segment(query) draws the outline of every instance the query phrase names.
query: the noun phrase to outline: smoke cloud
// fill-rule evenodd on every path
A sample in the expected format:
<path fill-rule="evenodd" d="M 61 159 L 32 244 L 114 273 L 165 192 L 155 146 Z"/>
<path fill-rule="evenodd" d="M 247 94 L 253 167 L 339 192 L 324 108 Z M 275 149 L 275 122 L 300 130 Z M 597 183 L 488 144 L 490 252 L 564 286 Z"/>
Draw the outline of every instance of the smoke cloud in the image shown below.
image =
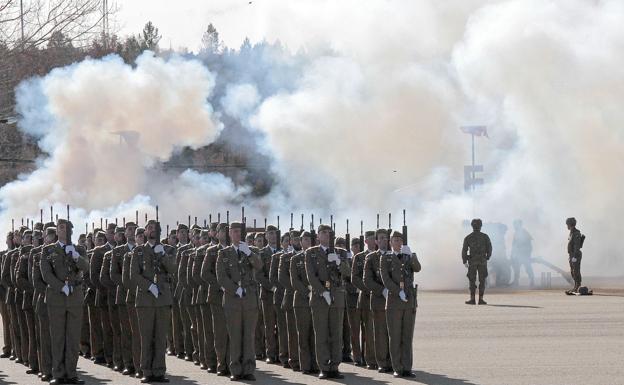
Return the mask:
<path fill-rule="evenodd" d="M 341 233 L 349 217 L 351 235 L 359 235 L 359 221 L 364 220 L 364 230 L 376 227 L 376 213 L 382 214 L 381 226 L 387 226 L 387 213 L 393 213 L 393 229 L 402 225 L 400 210 L 407 209 L 411 248 L 419 254 L 424 266 L 417 280 L 426 288 L 464 287 L 466 274 L 460 259 L 461 242 L 466 231 L 461 222 L 474 216 L 510 226 L 505 239 L 510 245 L 512 220 L 520 218 L 534 238 L 534 253 L 563 267 L 567 266 L 565 217 L 576 216 L 586 237 L 584 268 L 586 275 L 621 275 L 624 266 L 616 248 L 620 238 L 615 221 L 623 215 L 621 171 L 624 167 L 623 113 L 618 104 L 624 96 L 623 31 L 619 26 L 624 14 L 624 5 L 617 1 L 427 1 L 407 2 L 374 0 L 365 2 L 343 1 L 258 2 L 254 10 L 222 9 L 214 22 L 224 36 L 240 34 L 241 25 L 249 26 L 251 35 L 279 41 L 298 54 L 283 50 L 261 59 L 242 54 L 228 59 L 230 67 L 254 76 L 231 80 L 225 72 L 210 71 L 198 61 L 176 58 L 164 60 L 146 53 L 133 69 L 112 56 L 101 61 L 88 60 L 23 84 L 19 91 L 20 129 L 38 138 L 46 155 L 36 171 L 0 189 L 2 221 L 33 214 L 33 208 L 68 203 L 76 207 L 76 215 L 90 222 L 100 217 L 133 217 L 135 209 L 151 212 L 158 202 L 168 223 L 194 216 L 234 209 L 242 204 L 250 208 L 248 218 L 281 217 L 284 229 L 290 212 L 306 214 L 306 228 L 311 213 L 327 222 L 332 213 Z M 254 143 L 244 145 L 241 151 L 268 156 L 275 181 L 266 197 L 252 197 L 251 187 L 223 176 L 187 170 L 179 174 L 161 171 L 159 165 L 185 146 L 197 149 L 218 139 L 226 117 L 253 133 Z M 458 129 L 461 125 L 486 124 L 490 138 L 476 138 L 476 162 L 484 166 L 484 185 L 473 193 L 464 193 L 464 165 L 470 164 L 470 137 Z M 212 91 L 224 79 L 217 96 Z"/>

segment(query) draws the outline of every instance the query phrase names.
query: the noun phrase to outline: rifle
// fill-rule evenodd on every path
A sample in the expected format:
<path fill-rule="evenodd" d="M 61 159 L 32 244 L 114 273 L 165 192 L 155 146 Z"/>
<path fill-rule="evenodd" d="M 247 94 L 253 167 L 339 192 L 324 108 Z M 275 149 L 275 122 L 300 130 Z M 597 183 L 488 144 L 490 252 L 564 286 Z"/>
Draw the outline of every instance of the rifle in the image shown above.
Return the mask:
<path fill-rule="evenodd" d="M 226 213 L 226 222 L 228 225 L 228 227 L 230 223 L 229 216 L 229 210 L 227 210 Z"/>
<path fill-rule="evenodd" d="M 190 230 L 191 226 L 191 215 L 188 215 L 188 227 Z"/>
<path fill-rule="evenodd" d="M 12 232 L 16 231 L 15 230 L 14 225 L 14 219 L 11 220 L 12 224 Z"/>
<path fill-rule="evenodd" d="M 106 217 L 105 221 L 105 225 L 107 229 L 108 227 L 108 220 Z M 147 213 L 146 215 L 146 220 L 147 218 Z M 58 213 L 57 216 L 58 218 Z M 146 221 L 147 223 L 147 220 Z"/>
<path fill-rule="evenodd" d="M 139 226 L 139 213 L 137 209 L 135 212 L 135 220 L 136 226 Z"/>
<path fill-rule="evenodd" d="M 21 225 L 24 226 L 24 219 L 22 216 L 21 221 Z"/>
<path fill-rule="evenodd" d="M 220 211 L 217 216 L 217 222 L 220 223 L 221 223 L 221 216 Z"/>
<path fill-rule="evenodd" d="M 54 221 L 53 210 L 53 206 L 50 206 L 50 221 L 52 222 Z"/>
<path fill-rule="evenodd" d="M 301 217 L 301 227 L 300 229 L 303 234 L 304 228 L 304 215 L 302 212 Z"/>
<path fill-rule="evenodd" d="M 379 220 L 380 216 L 381 215 L 377 214 L 376 229 L 379 229 L 379 222 L 380 224 Z"/>
<path fill-rule="evenodd" d="M 407 210 L 403 209 L 403 225 L 402 229 L 403 245 L 407 245 L 408 239 L 408 231 L 406 223 L 406 211 Z"/>
<path fill-rule="evenodd" d="M 147 226 L 148 219 L 148 215 L 149 214 L 145 213 L 145 223 Z"/>
<path fill-rule="evenodd" d="M 226 213 L 226 222 L 228 229 L 228 230 L 226 233 L 226 243 L 228 246 L 231 245 L 231 239 L 229 235 L 229 210 L 227 210 Z"/>
<path fill-rule="evenodd" d="M 391 247 L 390 241 L 392 232 L 391 215 L 391 213 L 389 213 L 388 216 L 389 220 L 388 237 L 388 246 L 387 250 L 392 250 Z"/>
<path fill-rule="evenodd" d="M 316 244 L 316 234 L 314 228 L 314 214 L 311 214 L 310 230 L 311 236 L 311 246 L 315 246 Z"/>
<path fill-rule="evenodd" d="M 289 231 L 293 231 L 294 230 L 293 219 L 293 214 L 291 211 L 290 218 L 290 227 Z"/>
<path fill-rule="evenodd" d="M 194 224 L 197 225 L 197 219 L 198 219 L 196 215 L 194 218 Z"/>
<path fill-rule="evenodd" d="M 245 209 L 243 205 L 241 208 L 241 219 L 242 223 L 241 240 L 244 242 L 246 242 L 245 237 L 246 239 L 246 226 Z"/>
<path fill-rule="evenodd" d="M 125 229 L 126 223 L 125 217 L 122 217 L 123 228 L 124 227 Z"/>
<path fill-rule="evenodd" d="M 26 220 L 26 226 L 28 229 L 30 225 L 29 222 L 30 221 L 28 217 Z"/>
<path fill-rule="evenodd" d="M 267 223 L 267 219 L 265 216 L 264 221 L 264 229 L 266 233 Z"/>
<path fill-rule="evenodd" d="M 349 252 L 351 251 L 351 247 L 350 243 L 351 237 L 349 233 L 349 219 L 347 219 L 346 222 L 346 235 L 345 233 L 346 247 L 347 251 Z"/>
<path fill-rule="evenodd" d="M 43 209 L 40 209 L 40 222 L 43 223 Z"/>
<path fill-rule="evenodd" d="M 66 206 L 67 210 L 67 221 L 68 221 L 67 225 L 66 238 L 66 242 L 64 242 L 68 245 L 71 244 L 72 232 L 72 228 L 73 226 L 70 221 L 70 206 L 69 204 Z"/>
<path fill-rule="evenodd" d="M 208 220 L 204 219 L 204 226 L 202 227 L 206 228 L 207 226 L 207 221 Z"/>
<path fill-rule="evenodd" d="M 330 231 L 330 237 L 329 241 L 328 254 L 336 253 L 335 252 L 335 233 L 333 229 L 331 230 Z"/>
<path fill-rule="evenodd" d="M 359 239 L 360 247 L 360 251 L 364 251 L 364 239 L 363 224 L 363 220 L 361 220 L 361 233 Z"/>
<path fill-rule="evenodd" d="M 211 225 L 212 223 L 212 215 L 210 212 L 208 221 Z"/>
<path fill-rule="evenodd" d="M 278 214 L 277 219 L 277 241 L 278 245 L 277 246 L 277 250 L 281 249 L 281 237 L 280 222 L 280 218 Z"/>
<path fill-rule="evenodd" d="M 115 218 L 115 224 L 117 227 L 118 223 L 118 218 Z"/>
<path fill-rule="evenodd" d="M 103 220 L 104 219 L 100 218 L 100 228 L 103 229 Z"/>

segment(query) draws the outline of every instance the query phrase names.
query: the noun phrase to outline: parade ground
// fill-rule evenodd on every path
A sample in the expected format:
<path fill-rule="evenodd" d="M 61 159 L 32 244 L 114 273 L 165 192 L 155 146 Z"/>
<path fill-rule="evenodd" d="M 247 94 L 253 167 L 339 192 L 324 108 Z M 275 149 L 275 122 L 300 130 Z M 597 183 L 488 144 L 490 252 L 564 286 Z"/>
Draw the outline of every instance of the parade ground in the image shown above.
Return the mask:
<path fill-rule="evenodd" d="M 414 340 L 414 379 L 399 379 L 344 363 L 339 367 L 346 377 L 342 380 L 330 381 L 358 385 L 407 383 L 433 385 L 607 385 L 624 384 L 624 289 L 595 289 L 594 296 L 567 296 L 560 290 L 513 291 L 494 291 L 486 297 L 488 306 L 474 306 L 464 305 L 467 295 L 463 292 L 432 292 L 422 291 L 419 295 L 419 303 Z M 231 384 L 230 379 L 206 373 L 191 363 L 167 356 L 167 371 L 172 384 Z M 259 361 L 256 373 L 258 384 L 315 384 L 328 382 Z M 78 363 L 80 377 L 88 384 L 139 384 L 137 379 L 127 377 L 81 358 Z M 3 358 L 0 362 L 0 384 L 29 384 L 42 383 L 34 376 L 25 374 L 26 368 Z"/>

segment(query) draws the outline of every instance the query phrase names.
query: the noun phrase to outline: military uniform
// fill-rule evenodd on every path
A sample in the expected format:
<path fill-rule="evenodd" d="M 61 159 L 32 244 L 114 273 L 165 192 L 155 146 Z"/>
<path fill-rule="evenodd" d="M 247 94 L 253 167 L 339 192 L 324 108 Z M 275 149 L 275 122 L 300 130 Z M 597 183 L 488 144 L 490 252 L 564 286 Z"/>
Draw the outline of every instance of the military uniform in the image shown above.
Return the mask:
<path fill-rule="evenodd" d="M 11 356 L 12 346 L 11 335 L 11 331 L 10 312 L 9 308 L 6 303 L 7 291 L 8 287 L 0 280 L 0 315 L 2 318 L 3 338 L 2 357 L 5 358 Z M 0 278 L 2 275 L 2 271 L 7 254 L 11 250 L 0 251 Z"/>
<path fill-rule="evenodd" d="M 204 293 L 203 283 L 201 280 L 201 268 L 208 245 L 204 245 L 194 249 L 190 256 L 187 268 L 187 280 L 192 291 L 191 305 L 194 309 L 193 313 L 195 317 L 195 324 L 197 331 L 197 346 L 199 355 L 198 357 L 202 369 L 210 369 L 211 372 L 216 371 L 217 362 L 214 346 L 214 339 L 212 325 L 212 316 L 208 314 L 209 322 L 205 322 L 202 313 L 202 305 L 206 314 L 209 308 L 207 304 L 207 297 Z"/>
<path fill-rule="evenodd" d="M 581 268 L 582 250 L 581 252 L 582 240 L 582 234 L 578 229 L 574 228 L 570 232 L 567 246 L 567 250 L 569 257 L 569 263 L 572 277 L 574 281 L 574 291 L 578 290 L 582 283 Z M 573 259 L 577 259 L 574 262 Z"/>
<path fill-rule="evenodd" d="M 375 354 L 375 361 L 381 372 L 388 372 L 392 369 L 389 355 L 389 340 L 385 306 L 386 301 L 384 293 L 387 293 L 386 289 L 381 278 L 380 261 L 383 254 L 381 250 L 377 250 L 366 255 L 364 267 L 364 283 L 370 294 L 370 309 L 372 313 L 372 319 L 374 334 L 373 338 Z"/>
<path fill-rule="evenodd" d="M 256 278 L 260 285 L 260 296 L 264 325 L 265 344 L 266 350 L 267 362 L 273 363 L 278 361 L 277 322 L 274 301 L 274 286 L 270 279 L 270 268 L 273 254 L 277 252 L 278 248 L 271 248 L 271 246 L 267 246 L 260 250 L 260 257 L 262 261 L 262 267 L 256 272 Z"/>
<path fill-rule="evenodd" d="M 318 371 L 318 366 L 316 362 L 316 354 L 314 336 L 314 330 L 312 320 L 312 315 L 310 305 L 311 287 L 307 278 L 305 267 L 305 252 L 302 251 L 291 257 L 289 265 L 291 285 L 293 289 L 293 307 L 296 319 L 298 351 L 300 368 L 306 374 Z"/>
<path fill-rule="evenodd" d="M 47 306 L 45 300 L 47 284 L 43 279 L 41 268 L 41 259 L 43 247 L 34 251 L 32 266 L 32 278 L 34 289 L 33 305 L 35 313 L 37 316 L 40 332 L 38 342 L 38 350 L 40 354 L 39 358 L 39 368 L 42 375 L 42 381 L 50 380 L 52 376 L 52 344 L 50 330 L 50 323 Z"/>
<path fill-rule="evenodd" d="M 344 278 L 350 276 L 351 272 L 347 260 L 346 250 L 335 248 L 335 253 L 339 255 L 340 261 L 339 265 L 328 260 L 329 250 L 319 245 L 307 249 L 305 253 L 305 261 L 307 278 L 312 288 L 312 293 L 310 301 L 315 338 L 316 360 L 322 372 L 321 378 L 334 378 L 339 376 L 338 367 L 342 359 L 342 339 L 345 305 L 346 307 L 346 294 L 344 286 Z M 331 297 L 331 301 L 329 305 L 323 296 L 328 291 Z"/>
<path fill-rule="evenodd" d="M 258 304 L 256 291 L 257 285 L 254 278 L 254 270 L 262 269 L 262 261 L 258 255 L 252 251 L 248 256 L 233 246 L 229 246 L 218 251 L 216 270 L 218 284 L 224 289 L 223 300 L 223 305 L 229 338 L 230 356 L 229 368 L 233 379 L 241 378 L 246 379 L 252 379 L 255 366 L 254 332 L 257 320 Z"/>
<path fill-rule="evenodd" d="M 469 284 L 471 300 L 467 302 L 474 302 L 476 289 L 476 280 L 478 275 L 479 283 L 479 292 L 480 302 L 483 302 L 482 298 L 484 294 L 488 273 L 487 264 L 492 254 L 492 245 L 489 236 L 481 231 L 476 230 L 464 238 L 462 250 L 462 259 L 464 264 L 468 263 L 468 271 L 467 276 L 469 280 Z"/>
<path fill-rule="evenodd" d="M 110 315 L 108 308 L 108 288 L 101 283 L 100 278 L 100 274 L 106 253 L 112 250 L 112 245 L 108 243 L 94 248 L 90 263 L 89 275 L 92 286 L 96 288 L 95 297 L 95 304 L 99 317 L 93 318 L 99 318 L 101 322 L 102 348 L 104 357 L 107 364 L 111 367 L 113 366 L 113 333 Z"/>
<path fill-rule="evenodd" d="M 296 251 L 282 253 L 279 258 L 278 277 L 278 282 L 284 289 L 284 293 L 281 307 L 285 314 L 286 319 L 288 351 L 288 365 L 295 371 L 300 371 L 299 353 L 296 318 L 294 308 L 294 290 L 291 282 L 290 273 L 290 266 L 292 258 Z"/>
<path fill-rule="evenodd" d="M 112 261 L 114 250 L 118 247 L 114 247 L 113 249 L 105 253 L 100 272 L 100 283 L 106 288 L 107 308 L 112 332 L 113 350 L 113 358 L 114 370 L 121 372 L 124 366 L 122 351 L 120 311 L 116 301 L 117 289 L 117 285 L 111 278 L 111 259 Z"/>
<path fill-rule="evenodd" d="M 360 312 L 357 307 L 358 297 L 358 290 L 352 282 L 352 277 L 345 278 L 346 303 L 345 322 L 345 326 L 343 329 L 343 340 L 343 361 L 349 362 L 352 359 L 357 365 L 361 365 L 362 361 L 362 353 L 360 339 L 361 319 Z M 351 272 L 352 270 L 353 258 L 351 257 L 347 259 Z"/>
<path fill-rule="evenodd" d="M 141 358 L 141 341 L 140 337 L 141 333 L 139 326 L 138 314 L 136 307 L 136 298 L 137 286 L 131 281 L 131 264 L 134 248 L 132 252 L 128 252 L 123 255 L 122 278 L 122 283 L 126 293 L 125 303 L 128 311 L 130 326 L 132 334 L 132 358 L 133 366 L 138 376 L 142 377 L 142 373 L 140 372 Z"/>
<path fill-rule="evenodd" d="M 191 310 L 189 310 L 190 302 L 191 298 L 188 294 L 188 284 L 186 280 L 186 270 L 188 263 L 189 252 L 193 247 L 190 242 L 184 245 L 180 245 L 177 249 L 176 262 L 177 260 L 177 285 L 175 289 L 174 295 L 180 309 L 180 314 L 182 325 L 184 344 L 185 359 L 188 361 L 192 361 L 196 358 L 195 343 L 192 326 Z"/>
<path fill-rule="evenodd" d="M 124 369 L 124 374 L 129 374 L 133 373 L 135 369 L 132 352 L 133 336 L 130 321 L 130 314 L 127 306 L 126 299 L 129 291 L 124 287 L 123 280 L 123 264 L 125 256 L 132 253 L 133 247 L 127 243 L 113 249 L 110 262 L 110 271 L 109 275 L 112 282 L 116 285 L 115 292 L 115 304 L 117 308 L 120 324 L 120 334 L 121 338 L 119 346 Z"/>
<path fill-rule="evenodd" d="M 220 375 L 226 375 L 230 372 L 228 368 L 229 362 L 228 352 L 229 350 L 228 335 L 224 310 L 223 307 L 223 291 L 217 279 L 216 272 L 216 264 L 219 251 L 223 249 L 222 245 L 219 244 L 215 245 L 210 245 L 205 251 L 205 256 L 201 267 L 200 276 L 205 288 L 206 298 L 206 306 L 202 306 L 202 314 L 205 324 L 204 330 L 212 330 L 212 342 L 216 357 L 216 372 Z"/>
<path fill-rule="evenodd" d="M 102 363 L 106 362 L 104 352 L 101 313 L 100 309 L 95 306 L 97 289 L 94 283 L 95 281 L 90 278 L 90 271 L 84 274 L 84 279 L 86 283 L 86 293 L 84 303 L 88 311 L 88 315 L 91 353 L 95 363 Z M 93 257 L 94 249 L 92 249 L 87 251 L 87 257 L 91 266 L 93 262 Z"/>
<path fill-rule="evenodd" d="M 352 266 L 351 283 L 358 289 L 357 308 L 353 315 L 353 322 L 351 325 L 352 334 L 357 334 L 357 340 L 361 342 L 361 349 L 363 356 L 368 368 L 373 369 L 377 368 L 375 353 L 374 339 L 373 318 L 370 306 L 370 293 L 365 284 L 363 279 L 364 273 L 364 266 L 367 254 L 371 253 L 370 249 L 357 254 L 353 257 Z M 360 340 L 358 328 L 355 332 L 353 324 L 362 324 L 362 335 Z"/>
<path fill-rule="evenodd" d="M 412 344 L 417 304 L 417 287 L 414 283 L 414 273 L 419 272 L 421 267 L 416 254 L 405 254 L 393 252 L 382 255 L 381 266 L 381 275 L 384 285 L 388 290 L 386 305 L 386 314 L 389 337 L 391 362 L 396 377 L 411 375 L 412 363 Z"/>
<path fill-rule="evenodd" d="M 30 259 L 33 245 L 27 245 L 21 247 L 19 261 L 16 267 L 16 289 L 22 292 L 22 302 L 18 305 L 24 313 L 26 322 L 26 330 L 25 337 L 27 348 L 27 352 L 28 362 L 31 369 L 31 373 L 38 373 L 39 367 L 37 351 L 36 332 L 36 320 L 33 308 L 33 302 L 34 290 L 30 276 L 29 266 L 32 266 L 32 262 Z"/>
<path fill-rule="evenodd" d="M 286 313 L 282 306 L 285 293 L 285 288 L 279 281 L 278 277 L 280 256 L 281 257 L 285 251 L 281 250 L 271 255 L 271 262 L 269 272 L 269 279 L 274 288 L 273 295 L 273 304 L 276 317 L 278 349 L 278 359 L 283 366 L 289 368 L 288 335 Z"/>
<path fill-rule="evenodd" d="M 86 256 L 86 251 L 83 247 L 76 245 L 74 253 L 67 250 L 73 245 L 64 245 L 60 242 L 45 246 L 42 251 L 40 265 L 42 277 L 47 284 L 45 299 L 49 316 L 52 353 L 52 375 L 58 381 L 65 379 L 77 379 L 76 369 L 78 357 L 78 351 L 83 312 L 82 309 L 84 296 L 82 286 L 82 274 L 89 269 L 89 263 Z M 75 252 L 79 255 L 76 259 L 72 256 Z M 63 288 L 68 288 L 68 294 L 63 292 Z"/>
<path fill-rule="evenodd" d="M 173 301 L 170 274 L 176 270 L 174 249 L 167 245 L 154 244 L 146 243 L 146 244 L 135 247 L 132 254 L 130 274 L 131 282 L 136 288 L 135 304 L 138 316 L 141 344 L 141 370 L 146 381 L 155 378 L 163 379 L 166 371 L 165 361 L 167 337 L 171 320 L 171 308 Z M 157 298 L 151 293 L 150 287 L 158 292 Z"/>

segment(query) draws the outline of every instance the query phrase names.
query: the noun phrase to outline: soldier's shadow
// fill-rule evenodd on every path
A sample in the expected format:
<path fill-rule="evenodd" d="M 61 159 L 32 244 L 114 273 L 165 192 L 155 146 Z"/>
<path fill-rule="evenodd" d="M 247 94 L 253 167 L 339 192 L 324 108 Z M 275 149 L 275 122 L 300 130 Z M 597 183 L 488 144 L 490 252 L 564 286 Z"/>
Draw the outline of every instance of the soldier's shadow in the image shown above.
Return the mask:
<path fill-rule="evenodd" d="M 492 307 L 511 308 L 520 308 L 537 309 L 541 309 L 543 308 L 539 306 L 521 305 L 517 305 L 497 304 L 489 304 L 485 306 Z"/>
<path fill-rule="evenodd" d="M 8 376 L 2 372 L 0 372 L 0 385 L 18 384 L 17 382 L 9 381 L 6 380 L 7 377 L 8 379 Z"/>

